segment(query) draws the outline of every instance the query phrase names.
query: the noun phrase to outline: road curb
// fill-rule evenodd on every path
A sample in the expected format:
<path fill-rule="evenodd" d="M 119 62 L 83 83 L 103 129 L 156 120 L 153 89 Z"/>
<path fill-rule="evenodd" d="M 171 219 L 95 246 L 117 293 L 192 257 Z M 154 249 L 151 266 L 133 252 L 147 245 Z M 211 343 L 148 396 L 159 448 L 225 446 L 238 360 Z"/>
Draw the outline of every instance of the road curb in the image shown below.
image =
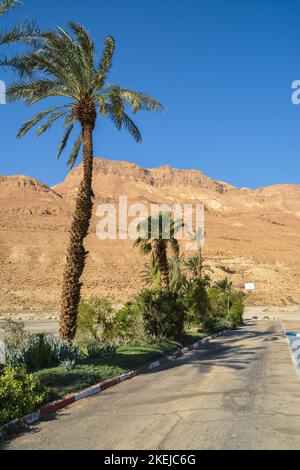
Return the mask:
<path fill-rule="evenodd" d="M 163 365 L 187 354 L 193 350 L 199 349 L 203 345 L 217 338 L 230 332 L 229 330 L 224 330 L 215 334 L 214 334 L 196 342 L 189 346 L 182 348 L 175 353 L 161 357 L 159 360 L 146 364 L 134 370 L 125 373 L 113 378 L 105 380 L 86 389 L 66 396 L 59 400 L 57 400 L 42 407 L 35 412 L 27 415 L 22 418 L 14 420 L 1 426 L 0 427 L 0 439 L 10 432 L 27 425 L 32 425 L 51 414 L 52 414 L 70 405 L 75 402 L 100 393 L 105 390 L 139 375 L 148 373 Z"/>

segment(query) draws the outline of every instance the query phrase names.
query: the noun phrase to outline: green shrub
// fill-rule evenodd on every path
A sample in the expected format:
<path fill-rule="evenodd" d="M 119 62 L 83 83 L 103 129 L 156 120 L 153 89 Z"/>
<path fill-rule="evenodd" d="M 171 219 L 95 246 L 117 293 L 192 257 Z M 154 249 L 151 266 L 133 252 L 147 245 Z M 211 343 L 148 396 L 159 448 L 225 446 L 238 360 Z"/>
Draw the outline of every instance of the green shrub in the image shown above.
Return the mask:
<path fill-rule="evenodd" d="M 236 328 L 236 326 L 233 321 L 233 319 L 228 315 L 224 315 L 226 316 L 220 316 L 220 317 L 215 319 L 214 328 L 220 330 L 232 330 Z"/>
<path fill-rule="evenodd" d="M 227 301 L 228 297 L 227 294 L 222 291 L 216 287 L 212 287 L 207 290 L 207 291 L 209 306 L 210 311 L 213 317 L 217 318 L 218 317 L 223 316 L 226 314 L 227 308 Z"/>
<path fill-rule="evenodd" d="M 21 365 L 25 365 L 28 370 L 36 370 L 56 365 L 63 361 L 72 360 L 72 361 L 76 359 L 76 355 L 70 346 L 53 337 L 52 335 L 45 333 L 39 333 L 30 336 L 26 343 L 21 347 L 8 349 L 6 356 L 6 363 L 12 366 Z"/>
<path fill-rule="evenodd" d="M 116 341 L 110 343 L 105 345 L 97 339 L 93 338 L 90 334 L 77 334 L 75 339 L 73 343 L 73 346 L 77 353 L 81 358 L 85 358 L 98 359 L 106 356 L 111 353 L 116 351 L 117 346 Z"/>
<path fill-rule="evenodd" d="M 216 327 L 231 329 L 235 328 L 243 323 L 244 305 L 244 297 L 242 293 L 233 289 L 229 292 L 224 292 L 216 287 L 211 287 L 208 291 L 209 308 L 211 312 L 211 317 L 213 320 Z"/>
<path fill-rule="evenodd" d="M 55 363 L 55 348 L 52 336 L 46 333 L 38 333 L 31 336 L 28 342 L 27 347 L 26 353 L 27 357 L 26 364 L 30 369 L 40 369 L 48 367 Z"/>
<path fill-rule="evenodd" d="M 95 340 L 100 342 L 104 345 L 109 345 L 115 340 L 114 319 L 114 311 L 108 300 L 97 297 L 93 297 L 81 302 L 79 307 L 77 323 L 77 336 L 89 336 Z"/>
<path fill-rule="evenodd" d="M 124 342 L 141 341 L 145 340 L 145 334 L 143 318 L 139 308 L 135 302 L 129 302 L 117 312 L 114 319 L 114 323 L 116 331 L 117 336 Z"/>
<path fill-rule="evenodd" d="M 240 292 L 233 290 L 230 295 L 229 302 L 230 300 L 230 308 L 228 316 L 232 321 L 234 325 L 234 327 L 242 325 L 243 321 L 243 316 L 245 308 L 244 301 L 244 296 L 242 292 Z"/>
<path fill-rule="evenodd" d="M 146 333 L 153 337 L 160 339 L 167 338 L 175 338 L 183 331 L 185 314 L 183 307 L 178 301 L 178 296 L 174 293 L 166 291 L 159 291 L 143 290 L 138 296 L 136 300 L 144 321 L 144 325 Z"/>
<path fill-rule="evenodd" d="M 48 390 L 43 388 L 36 377 L 31 374 L 27 374 L 24 367 L 20 367 L 14 368 L 10 366 L 6 366 L 2 375 L 0 375 L 0 423 L 3 424 L 17 418 L 20 418 L 36 410 L 46 399 L 48 395 Z"/>
<path fill-rule="evenodd" d="M 182 295 L 181 300 L 183 306 L 187 314 L 186 317 L 186 322 L 188 326 L 194 326 L 208 328 L 211 326 L 212 320 L 210 315 L 208 299 L 205 282 L 201 281 L 203 280 L 199 278 L 189 282 L 188 287 Z"/>
<path fill-rule="evenodd" d="M 74 359 L 66 359 L 60 362 L 60 364 L 64 367 L 66 371 L 69 371 L 74 370 L 76 364 L 76 360 Z"/>
<path fill-rule="evenodd" d="M 28 341 L 29 335 L 27 331 L 26 333 L 24 322 L 20 321 L 15 321 L 11 319 L 5 320 L 4 330 L 5 334 L 4 338 L 4 342 L 7 350 L 16 349 L 21 347 Z"/>

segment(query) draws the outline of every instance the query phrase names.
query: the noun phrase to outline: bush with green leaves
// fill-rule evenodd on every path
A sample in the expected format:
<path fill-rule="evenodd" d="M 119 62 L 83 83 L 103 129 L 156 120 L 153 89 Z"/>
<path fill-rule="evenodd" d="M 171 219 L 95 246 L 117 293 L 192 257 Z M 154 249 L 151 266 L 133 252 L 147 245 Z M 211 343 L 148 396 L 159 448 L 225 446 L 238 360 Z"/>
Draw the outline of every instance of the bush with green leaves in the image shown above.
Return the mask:
<path fill-rule="evenodd" d="M 180 297 L 182 305 L 186 312 L 186 323 L 189 327 L 192 326 L 208 328 L 212 327 L 213 320 L 210 314 L 208 297 L 206 287 L 206 281 L 202 280 L 200 277 L 189 282 L 188 286 Z"/>
<path fill-rule="evenodd" d="M 145 332 L 143 318 L 139 308 L 136 303 L 131 301 L 131 302 L 126 303 L 126 305 L 117 312 L 114 318 L 114 323 L 117 335 L 122 342 L 128 342 L 137 341 L 137 342 L 145 340 Z"/>
<path fill-rule="evenodd" d="M 230 295 L 230 308 L 228 316 L 232 321 L 234 327 L 242 325 L 243 321 L 243 317 L 245 308 L 244 301 L 244 296 L 242 292 L 239 292 L 235 290 L 233 290 Z"/>
<path fill-rule="evenodd" d="M 109 345 L 113 343 L 115 339 L 114 318 L 114 311 L 112 306 L 109 301 L 103 298 L 97 297 L 94 296 L 87 300 L 82 300 L 79 307 L 77 322 L 77 336 L 89 336 L 103 345 Z"/>
<path fill-rule="evenodd" d="M 20 418 L 28 414 L 33 412 L 46 401 L 49 391 L 42 387 L 37 378 L 32 374 L 27 374 L 25 368 L 21 366 L 15 368 L 10 366 L 6 366 L 3 372 L 0 376 L 0 424 L 3 424 L 17 418 Z"/>
<path fill-rule="evenodd" d="M 76 351 L 77 355 L 82 358 L 86 358 L 95 359 L 103 358 L 115 352 L 117 348 L 117 341 L 115 340 L 112 342 L 104 344 L 97 339 L 88 334 L 77 334 L 73 343 L 73 346 Z"/>
<path fill-rule="evenodd" d="M 225 292 L 221 290 L 217 287 L 213 287 L 208 290 L 208 295 L 210 314 L 213 319 L 216 326 L 220 328 L 234 329 L 235 328 L 243 323 L 244 305 L 244 298 L 243 293 L 236 290 L 232 288 L 229 292 Z"/>
<path fill-rule="evenodd" d="M 74 350 L 68 345 L 55 338 L 51 334 L 43 333 L 38 333 L 30 336 L 25 344 L 19 348 L 11 348 L 7 350 L 6 359 L 7 364 L 14 366 L 21 364 L 25 365 L 28 370 L 37 370 L 57 365 L 63 361 L 76 360 L 76 355 Z"/>
<path fill-rule="evenodd" d="M 76 360 L 74 359 L 66 359 L 60 362 L 60 364 L 66 369 L 64 370 L 70 371 L 75 369 L 76 364 Z"/>
<path fill-rule="evenodd" d="M 7 350 L 21 348 L 27 341 L 29 337 L 29 333 L 25 330 L 25 326 L 24 322 L 10 319 L 6 319 L 4 326 L 4 342 Z"/>
<path fill-rule="evenodd" d="M 210 312 L 215 317 L 225 316 L 227 309 L 227 294 L 226 294 L 216 287 L 210 287 L 207 291 Z"/>
<path fill-rule="evenodd" d="M 178 301 L 178 294 L 167 291 L 162 291 L 144 290 L 136 298 L 137 305 L 143 317 L 144 322 L 145 332 L 150 336 L 158 339 L 171 338 L 176 338 L 183 331 L 184 325 L 185 313 L 183 307 Z"/>

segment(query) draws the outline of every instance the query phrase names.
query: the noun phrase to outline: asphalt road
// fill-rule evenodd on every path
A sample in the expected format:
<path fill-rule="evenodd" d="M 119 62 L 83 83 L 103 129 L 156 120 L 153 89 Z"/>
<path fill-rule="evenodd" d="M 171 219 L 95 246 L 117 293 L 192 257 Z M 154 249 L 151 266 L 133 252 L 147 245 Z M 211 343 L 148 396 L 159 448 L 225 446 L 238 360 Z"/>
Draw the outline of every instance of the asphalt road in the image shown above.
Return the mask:
<path fill-rule="evenodd" d="M 6 449 L 148 449 L 163 450 L 176 449 L 180 450 L 197 449 L 300 449 L 300 382 L 291 361 L 290 351 L 277 321 L 261 321 L 249 325 L 229 335 L 218 339 L 196 351 L 146 375 L 140 376 L 112 388 L 98 395 L 76 403 L 4 445 Z"/>
<path fill-rule="evenodd" d="M 24 321 L 25 329 L 31 334 L 45 332 L 55 335 L 53 336 L 58 336 L 59 332 L 59 326 L 57 321 L 49 320 L 26 320 L 28 321 Z M 0 340 L 4 340 L 5 333 L 4 329 L 5 323 L 4 321 L 0 321 Z"/>

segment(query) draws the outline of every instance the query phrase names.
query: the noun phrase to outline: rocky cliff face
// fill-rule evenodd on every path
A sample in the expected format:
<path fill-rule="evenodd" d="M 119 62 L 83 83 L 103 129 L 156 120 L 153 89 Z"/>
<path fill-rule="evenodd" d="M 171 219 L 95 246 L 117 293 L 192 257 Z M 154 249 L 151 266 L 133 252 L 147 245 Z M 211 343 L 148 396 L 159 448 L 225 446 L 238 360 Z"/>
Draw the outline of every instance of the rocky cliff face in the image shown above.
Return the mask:
<path fill-rule="evenodd" d="M 230 276 L 236 285 L 249 281 L 256 282 L 258 289 L 247 301 L 254 303 L 285 303 L 300 302 L 299 278 L 300 274 L 300 185 L 279 185 L 251 190 L 246 188 L 238 189 L 228 184 L 213 180 L 197 170 L 180 170 L 165 166 L 153 169 L 145 169 L 131 163 L 94 159 L 94 185 L 95 201 L 94 216 L 86 245 L 90 253 L 84 277 L 84 295 L 98 294 L 107 296 L 115 301 L 127 299 L 141 288 L 140 272 L 146 260 L 132 246 L 132 241 L 100 241 L 95 234 L 97 204 L 101 202 L 118 202 L 119 195 L 128 195 L 129 202 L 160 203 L 204 203 L 206 210 L 206 228 L 205 255 L 213 270 L 214 279 Z M 25 306 L 57 307 L 59 299 L 64 256 L 73 207 L 82 172 L 80 165 L 70 172 L 65 181 L 51 188 L 29 177 L 21 176 L 5 177 L 0 175 L 0 307 Z"/>

